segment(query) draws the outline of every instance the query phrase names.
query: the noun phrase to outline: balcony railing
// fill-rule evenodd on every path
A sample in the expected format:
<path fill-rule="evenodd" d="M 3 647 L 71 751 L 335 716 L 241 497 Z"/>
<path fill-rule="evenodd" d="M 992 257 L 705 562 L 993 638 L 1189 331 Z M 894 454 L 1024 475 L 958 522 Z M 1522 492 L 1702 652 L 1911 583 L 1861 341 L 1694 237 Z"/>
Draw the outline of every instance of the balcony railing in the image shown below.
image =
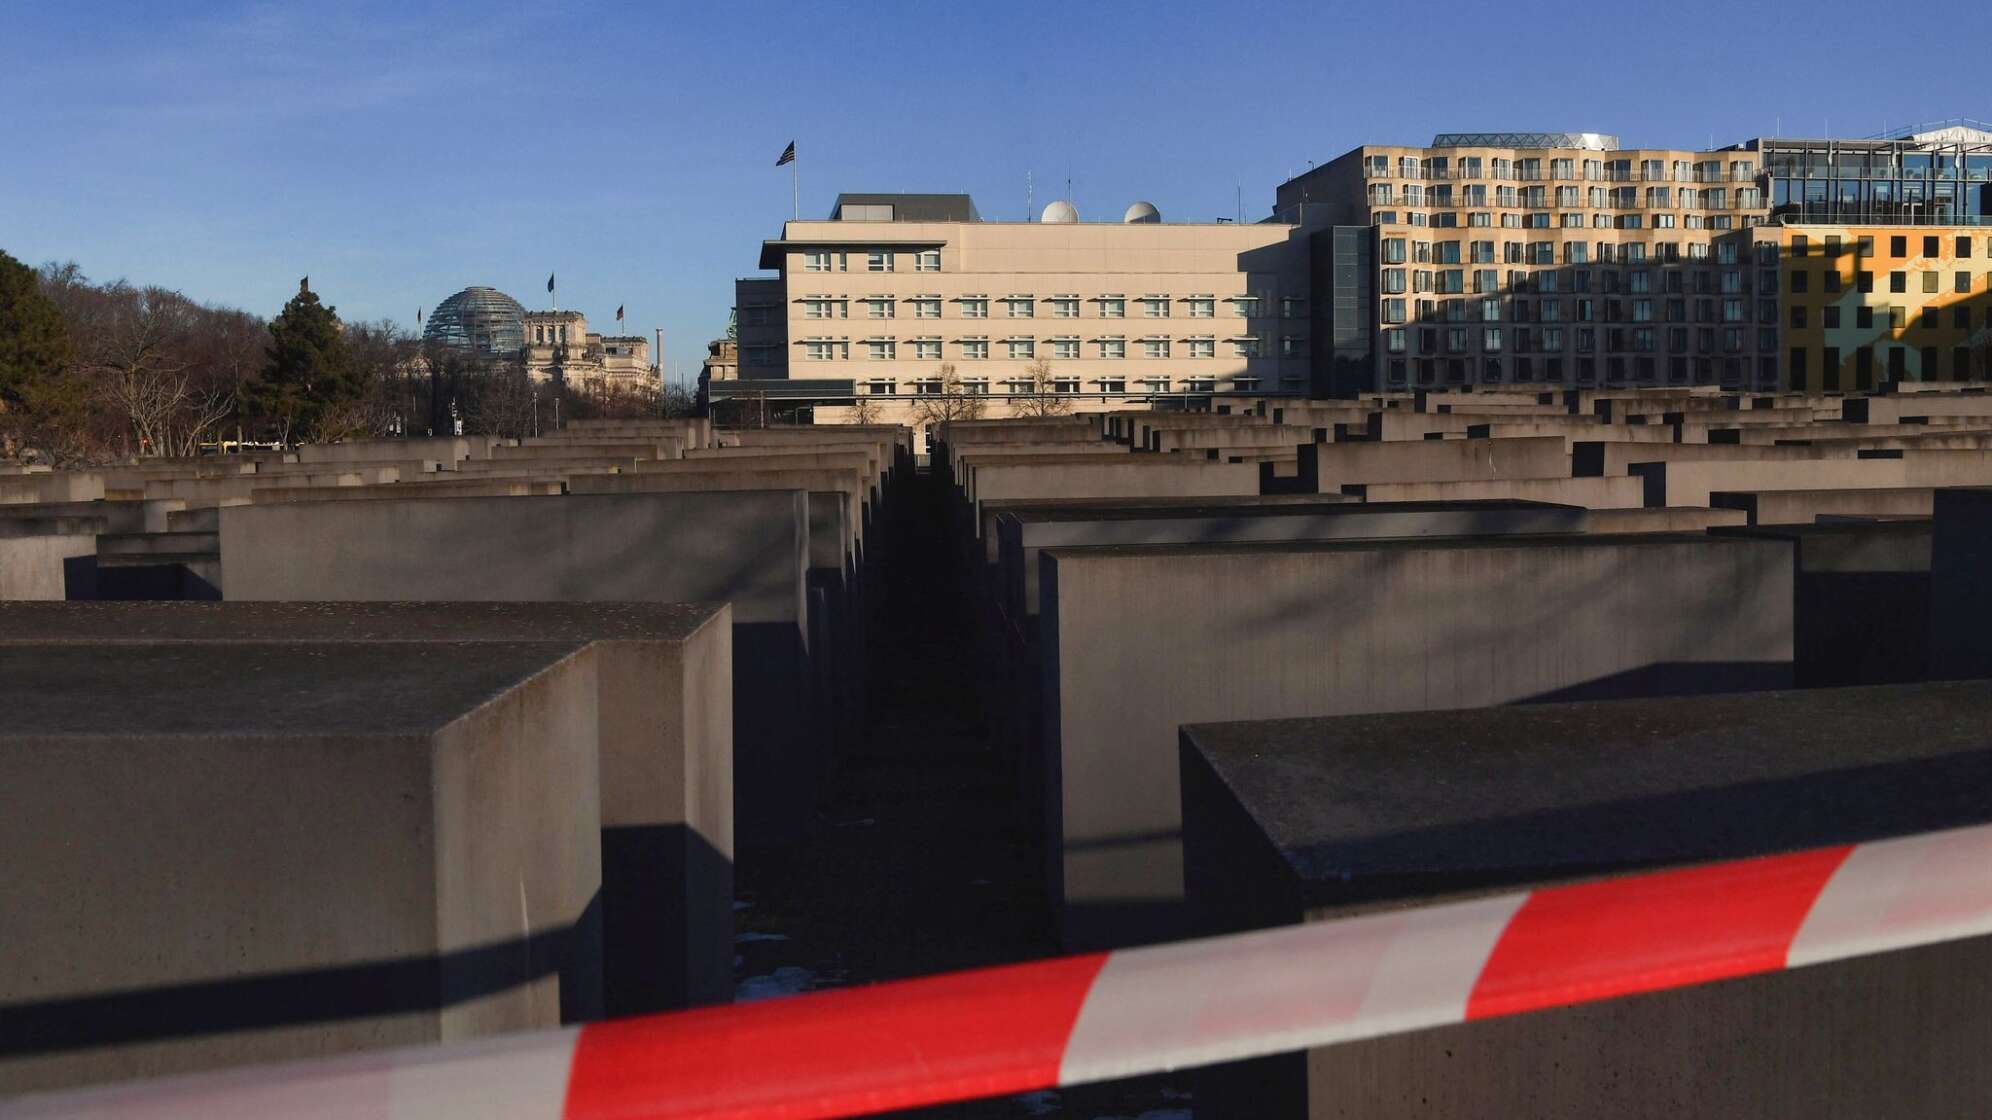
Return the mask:
<path fill-rule="evenodd" d="M 1507 174 L 1475 173 L 1469 174 L 1457 169 L 1422 169 L 1416 174 L 1406 175 L 1393 168 L 1381 170 L 1364 167 L 1364 178 L 1369 180 L 1444 181 L 1532 182 L 1537 181 L 1687 183 L 1751 183 L 1770 173 L 1755 167 L 1747 171 L 1720 168 L 1711 170 L 1664 169 L 1660 171 L 1574 168 L 1569 174 L 1559 174 L 1552 170 L 1530 173 L 1512 172 Z M 1992 178 L 1992 168 L 1966 177 L 1974 180 Z M 1954 176 L 1941 175 L 1933 177 L 1938 181 L 1952 181 Z M 1804 177 L 1800 175 L 1779 171 L 1779 176 Z M 1880 178 L 1888 176 L 1846 176 Z"/>

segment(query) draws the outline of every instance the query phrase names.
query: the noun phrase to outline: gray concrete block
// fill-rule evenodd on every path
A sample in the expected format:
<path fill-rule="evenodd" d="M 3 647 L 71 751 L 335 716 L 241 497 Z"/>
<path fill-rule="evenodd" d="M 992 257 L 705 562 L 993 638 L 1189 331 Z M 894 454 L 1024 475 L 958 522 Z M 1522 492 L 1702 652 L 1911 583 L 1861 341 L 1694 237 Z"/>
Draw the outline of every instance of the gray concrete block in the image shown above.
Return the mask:
<path fill-rule="evenodd" d="M 1189 889 L 1205 930 L 1249 928 L 1650 869 L 1912 834 L 1992 819 L 1992 685 L 1975 682 L 1192 726 L 1181 733 Z M 1198 1081 L 1197 1114 L 1218 1117 L 1752 1116 L 1945 1117 L 1971 1114 L 1992 1088 L 1977 1056 L 1992 1039 L 1983 1004 L 1992 994 L 1992 939 L 1977 939 L 1744 979 L 1404 1034 L 1207 1071 Z M 1932 1061 L 1955 1074 L 1929 1076 Z"/>
<path fill-rule="evenodd" d="M 1002 513 L 995 519 L 1005 608 L 1019 619 L 1035 618 L 1039 612 L 1039 558 L 1044 548 L 1235 543 L 1573 533 L 1585 532 L 1588 518 L 1582 508 L 1513 500 L 1481 502 L 1329 503 L 1290 502 L 1264 506 L 1113 507 L 1108 505 Z"/>
<path fill-rule="evenodd" d="M 1985 574 L 1992 569 L 1992 488 L 1951 488 L 1937 491 L 1934 496 L 1930 614 L 1930 676 L 1935 679 L 1992 678 L 1992 591 Z"/>
<path fill-rule="evenodd" d="M 0 517 L 0 602 L 95 598 L 97 541 L 105 523 L 101 518 L 69 516 L 32 518 Z"/>
<path fill-rule="evenodd" d="M 288 642 L 404 643 L 417 658 L 428 645 L 537 640 L 591 643 L 597 659 L 604 933 L 604 1007 L 612 1016 L 726 1001 L 732 996 L 733 803 L 730 608 L 723 604 L 613 603 L 180 603 L 0 604 L 0 645 Z"/>
<path fill-rule="evenodd" d="M 0 646 L 0 847 L 0 937 L 10 963 L 0 974 L 0 1092 L 538 1029 L 600 1014 L 596 657 L 572 642 L 413 647 L 378 644 Z"/>
<path fill-rule="evenodd" d="M 151 501 L 105 500 L 11 505 L 0 505 L 0 518 L 77 517 L 102 518 L 105 532 L 128 533 L 169 531 L 173 526 L 168 522 L 173 512 L 186 508 L 185 501 L 168 499 Z"/>
<path fill-rule="evenodd" d="M 1042 557 L 1040 621 L 1053 897 L 1061 902 L 1066 943 L 1076 948 L 1165 938 L 1180 930 L 1182 878 L 1174 729 L 1188 722 L 1337 713 L 1450 709 L 1520 702 L 1768 688 L 1791 683 L 1792 561 L 1788 542 L 1657 535 L 1619 537 L 1498 538 L 1201 547 L 1046 550 Z"/>
<path fill-rule="evenodd" d="M 1812 523 L 1822 516 L 1897 516 L 1930 517 L 1933 507 L 1934 488 L 1925 487 L 1800 490 L 1712 491 L 1708 498 L 1712 507 L 1742 511 L 1751 525 L 1784 525 Z"/>
<path fill-rule="evenodd" d="M 1595 508 L 1622 508 L 1640 504 L 1645 493 L 1639 480 L 1627 477 L 1566 477 L 1562 478 L 1522 478 L 1449 481 L 1377 483 L 1350 488 L 1350 493 L 1360 493 L 1370 502 L 1454 502 L 1498 500 L 1517 500 Z"/>
<path fill-rule="evenodd" d="M 1303 445 L 1301 463 L 1303 473 L 1317 481 L 1319 490 L 1332 493 L 1350 485 L 1461 481 L 1487 479 L 1567 478 L 1571 477 L 1570 455 L 1561 437 L 1539 437 L 1522 439 L 1450 440 L 1316 444 Z"/>
<path fill-rule="evenodd" d="M 1666 532 L 1696 532 L 1719 526 L 1740 526 L 1749 523 L 1745 511 L 1724 508 L 1684 507 L 1631 507 L 1593 509 L 1587 510 L 1587 531 L 1598 534 Z"/>
<path fill-rule="evenodd" d="M 1930 642 L 1932 525 L 1927 520 L 1785 525 L 1714 529 L 1717 534 L 1790 542 L 1793 551 L 1794 684 L 1811 688 L 1916 682 L 1927 679 Z"/>
<path fill-rule="evenodd" d="M 738 491 L 723 493 L 572 495 L 561 497 L 420 499 L 228 507 L 222 513 L 222 549 L 231 600 L 421 601 L 726 602 L 732 604 L 736 830 L 743 844 L 796 837 L 813 814 L 822 745 L 803 697 L 809 696 L 806 596 L 809 540 L 807 496 L 800 491 Z"/>

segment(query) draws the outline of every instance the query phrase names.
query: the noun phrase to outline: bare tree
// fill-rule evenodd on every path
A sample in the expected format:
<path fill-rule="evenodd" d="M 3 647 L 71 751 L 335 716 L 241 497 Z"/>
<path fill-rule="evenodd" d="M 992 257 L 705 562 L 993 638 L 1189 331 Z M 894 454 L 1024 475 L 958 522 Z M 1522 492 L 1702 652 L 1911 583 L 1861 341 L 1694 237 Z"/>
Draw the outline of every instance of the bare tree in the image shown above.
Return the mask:
<path fill-rule="evenodd" d="M 565 417 L 575 419 L 597 418 L 610 419 L 644 419 L 657 417 L 668 409 L 668 402 L 652 384 L 616 380 L 591 380 L 571 389 L 565 399 Z"/>
<path fill-rule="evenodd" d="M 685 386 L 673 384 L 665 387 L 659 397 L 659 407 L 662 415 L 668 418 L 687 418 L 699 415 L 699 397 L 697 392 Z"/>
<path fill-rule="evenodd" d="M 74 264 L 49 264 L 40 271 L 43 290 L 60 307 L 75 347 L 74 360 L 62 379 L 60 399 L 40 402 L 48 431 L 42 434 L 65 461 L 98 460 L 134 453 L 143 456 L 187 456 L 195 454 L 235 416 L 244 385 L 254 381 L 269 339 L 262 320 L 239 310 L 199 305 L 178 293 L 158 287 L 137 288 L 124 282 L 93 285 Z"/>
<path fill-rule="evenodd" d="M 518 362 L 502 362 L 476 369 L 463 378 L 462 414 L 466 432 L 520 438 L 535 435 L 541 406 L 551 408 L 552 386 L 537 385 Z"/>
<path fill-rule="evenodd" d="M 397 322 L 384 319 L 350 324 L 345 331 L 345 343 L 360 390 L 358 398 L 329 407 L 319 419 L 313 437 L 316 442 L 404 434 L 418 425 L 417 390 L 426 372 L 419 341 Z"/>
<path fill-rule="evenodd" d="M 1014 410 L 1018 416 L 1044 418 L 1069 415 L 1073 405 L 1069 398 L 1056 392 L 1051 367 L 1047 360 L 1039 358 L 1026 367 L 1023 374 L 1025 383 L 1021 391 L 1013 391 L 1012 398 Z"/>
<path fill-rule="evenodd" d="M 237 386 L 194 361 L 192 344 L 199 309 L 183 297 L 160 288 L 132 289 L 119 285 L 105 291 L 113 300 L 92 339 L 85 360 L 102 400 L 128 425 L 140 456 L 193 455 L 208 432 L 234 413 Z"/>
<path fill-rule="evenodd" d="M 953 363 L 943 363 L 937 370 L 940 382 L 939 392 L 918 394 L 913 400 L 912 411 L 916 420 L 923 425 L 975 419 L 981 416 L 987 403 L 986 393 L 971 390 L 960 378 Z"/>
<path fill-rule="evenodd" d="M 854 397 L 851 409 L 851 424 L 866 426 L 880 423 L 880 409 L 878 403 L 868 396 L 862 394 Z"/>

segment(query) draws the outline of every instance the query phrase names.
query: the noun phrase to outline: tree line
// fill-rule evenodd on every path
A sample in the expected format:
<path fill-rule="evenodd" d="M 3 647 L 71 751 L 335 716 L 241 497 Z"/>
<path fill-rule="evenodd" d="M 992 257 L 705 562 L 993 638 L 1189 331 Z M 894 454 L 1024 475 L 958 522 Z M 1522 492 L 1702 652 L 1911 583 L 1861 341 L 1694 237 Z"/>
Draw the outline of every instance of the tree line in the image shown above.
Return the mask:
<path fill-rule="evenodd" d="M 680 391 L 663 398 L 655 387 L 536 385 L 516 359 L 489 360 L 426 344 L 392 321 L 346 323 L 306 285 L 269 321 L 241 309 L 205 305 L 169 288 L 89 280 L 73 262 L 29 267 L 0 250 L 0 457 L 70 465 L 166 456 L 185 457 L 240 444 L 275 446 L 365 438 L 463 433 L 525 438 L 572 418 L 685 414 L 692 402 Z"/>

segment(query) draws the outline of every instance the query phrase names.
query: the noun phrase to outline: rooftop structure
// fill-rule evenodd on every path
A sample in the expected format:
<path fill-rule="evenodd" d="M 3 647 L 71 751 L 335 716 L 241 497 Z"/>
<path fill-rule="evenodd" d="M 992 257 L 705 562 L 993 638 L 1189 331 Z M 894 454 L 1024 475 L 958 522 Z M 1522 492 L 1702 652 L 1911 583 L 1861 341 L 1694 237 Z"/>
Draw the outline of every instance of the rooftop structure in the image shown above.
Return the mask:
<path fill-rule="evenodd" d="M 830 221 L 973 222 L 981 220 L 970 196 L 962 194 L 840 193 L 833 207 Z"/>
<path fill-rule="evenodd" d="M 1586 132 L 1463 132 L 1437 134 L 1430 146 L 1434 148 L 1459 147 L 1497 147 L 1535 149 L 1563 148 L 1584 150 L 1615 151 L 1621 147 L 1617 135 Z"/>
<path fill-rule="evenodd" d="M 525 343 L 524 308 L 517 300 L 493 288 L 472 285 L 443 300 L 429 316 L 424 331 L 424 340 L 485 357 L 509 356 L 518 352 Z"/>

